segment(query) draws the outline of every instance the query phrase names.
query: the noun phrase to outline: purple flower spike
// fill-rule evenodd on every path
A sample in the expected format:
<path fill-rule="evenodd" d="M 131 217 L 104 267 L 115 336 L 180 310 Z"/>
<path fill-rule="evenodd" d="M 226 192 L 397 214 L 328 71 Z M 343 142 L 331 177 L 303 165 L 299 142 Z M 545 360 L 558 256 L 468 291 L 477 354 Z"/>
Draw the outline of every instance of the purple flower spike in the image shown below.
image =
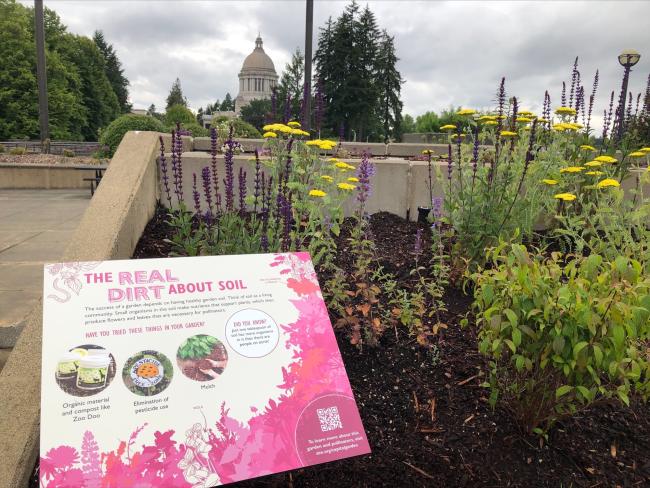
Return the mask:
<path fill-rule="evenodd" d="M 245 202 L 246 194 L 246 172 L 240 166 L 238 177 L 239 201 L 239 213 L 241 217 L 244 217 L 246 213 L 246 206 Z"/>
<path fill-rule="evenodd" d="M 206 166 L 202 170 L 202 178 L 203 190 L 208 209 L 206 212 L 206 218 L 208 225 L 211 225 L 213 211 L 212 204 L 211 181 L 211 175 L 210 168 Z"/>
<path fill-rule="evenodd" d="M 197 186 L 197 177 L 196 173 L 193 173 L 193 183 L 192 187 L 194 203 L 194 207 L 196 212 L 200 219 L 201 214 L 200 195 Z"/>
<path fill-rule="evenodd" d="M 452 147 L 450 143 L 448 145 L 448 153 L 447 170 L 448 174 L 447 176 L 450 183 L 451 185 L 452 174 L 453 168 Z"/>
<path fill-rule="evenodd" d="M 370 195 L 371 195 L 372 191 L 371 179 L 374 175 L 376 171 L 374 164 L 370 162 L 368 153 L 364 151 L 362 156 L 362 160 L 357 169 L 357 177 L 359 180 L 357 187 L 357 201 L 363 205 L 364 205 Z"/>
<path fill-rule="evenodd" d="M 226 177 L 225 176 L 224 183 L 225 187 L 226 211 L 231 212 L 234 208 L 234 173 L 233 168 L 234 150 L 233 131 L 233 127 L 231 124 L 229 131 L 228 139 L 225 144 L 226 148 L 224 157 Z"/>
<path fill-rule="evenodd" d="M 169 185 L 168 167 L 165 155 L 165 149 L 163 140 L 162 136 L 159 137 L 160 147 L 160 157 L 159 159 L 162 176 L 163 184 L 167 199 L 171 207 L 171 193 Z"/>
<path fill-rule="evenodd" d="M 211 165 L 212 173 L 211 177 L 214 188 L 215 200 L 217 214 L 221 209 L 221 200 L 219 191 L 219 187 L 218 168 L 217 164 L 218 142 L 218 136 L 216 128 L 211 128 L 210 136 L 211 140 Z"/>
<path fill-rule="evenodd" d="M 253 197 L 254 195 L 254 213 L 257 213 L 257 209 L 259 203 L 260 191 L 264 189 L 262 188 L 264 183 L 263 180 L 263 172 L 260 176 L 260 162 L 258 149 L 256 147 L 255 152 L 255 156 L 256 162 L 255 169 L 254 192 Z M 262 176 L 262 179 L 259 177 Z"/>

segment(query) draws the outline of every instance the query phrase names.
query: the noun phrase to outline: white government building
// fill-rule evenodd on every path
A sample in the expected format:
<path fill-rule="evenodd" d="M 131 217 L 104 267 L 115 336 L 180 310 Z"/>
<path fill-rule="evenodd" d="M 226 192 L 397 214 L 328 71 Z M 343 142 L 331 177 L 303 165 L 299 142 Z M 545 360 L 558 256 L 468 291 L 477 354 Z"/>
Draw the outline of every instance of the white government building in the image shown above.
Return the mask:
<path fill-rule="evenodd" d="M 251 100 L 260 99 L 269 99 L 272 94 L 272 90 L 278 83 L 278 76 L 275 70 L 274 63 L 263 48 L 263 42 L 259 33 L 255 43 L 255 48 L 245 59 L 238 76 L 239 80 L 239 91 L 235 101 L 235 111 L 221 111 L 208 115 L 203 115 L 203 125 L 209 128 L 211 124 L 213 117 L 225 116 L 230 117 L 239 116 L 241 108 L 249 104 Z"/>

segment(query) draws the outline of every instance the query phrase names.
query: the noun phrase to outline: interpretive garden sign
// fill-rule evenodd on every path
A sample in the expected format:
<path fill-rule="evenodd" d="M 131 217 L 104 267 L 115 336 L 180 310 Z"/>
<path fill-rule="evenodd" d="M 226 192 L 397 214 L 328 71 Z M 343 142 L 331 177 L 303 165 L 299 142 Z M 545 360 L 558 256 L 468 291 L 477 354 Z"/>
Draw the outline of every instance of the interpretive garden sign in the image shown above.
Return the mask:
<path fill-rule="evenodd" d="M 288 253 L 187 258 L 46 264 L 44 275 L 44 295 L 40 477 L 42 486 L 116 486 L 209 487 L 371 452 L 310 258 L 307 253 Z"/>

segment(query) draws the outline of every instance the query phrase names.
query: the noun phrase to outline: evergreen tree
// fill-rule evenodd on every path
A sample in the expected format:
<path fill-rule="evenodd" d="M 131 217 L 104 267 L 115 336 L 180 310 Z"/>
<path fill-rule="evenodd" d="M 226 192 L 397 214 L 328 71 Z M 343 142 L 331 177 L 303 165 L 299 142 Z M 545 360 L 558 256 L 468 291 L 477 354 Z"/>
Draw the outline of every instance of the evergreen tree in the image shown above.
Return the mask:
<path fill-rule="evenodd" d="M 403 81 L 399 72 L 396 68 L 397 59 L 394 46 L 394 39 L 384 30 L 381 37 L 379 52 L 377 59 L 377 79 L 379 87 L 379 96 L 380 118 L 382 126 L 382 133 L 384 141 L 386 144 L 391 136 L 396 140 L 401 140 L 401 135 L 402 117 L 401 113 L 403 105 L 400 99 L 401 85 Z"/>
<path fill-rule="evenodd" d="M 225 111 L 233 111 L 235 110 L 235 106 L 234 101 L 231 96 L 230 93 L 227 93 L 218 110 L 215 106 L 215 112 L 216 110 Z"/>
<path fill-rule="evenodd" d="M 287 63 L 278 83 L 276 91 L 277 109 L 278 117 L 283 118 L 286 116 L 291 120 L 300 120 L 302 115 L 301 112 L 302 100 L 304 96 L 304 56 L 298 48 L 293 54 L 291 61 Z M 288 101 L 289 107 L 286 106 Z"/>
<path fill-rule="evenodd" d="M 361 12 L 357 3 L 353 0 L 335 22 L 330 18 L 320 30 L 317 49 L 314 58 L 316 63 L 315 76 L 322 88 L 321 102 L 327 109 L 323 129 L 337 135 L 342 125 L 345 139 L 375 140 L 398 137 L 401 123 L 401 103 L 399 99 L 402 80 L 395 67 L 396 59 L 393 39 L 386 41 L 387 35 L 380 32 L 374 15 L 367 6 Z M 382 74 L 390 75 L 388 82 L 381 78 Z M 390 49 L 389 53 L 381 52 L 386 46 Z"/>
<path fill-rule="evenodd" d="M 166 109 L 168 109 L 172 106 L 177 105 L 187 106 L 187 100 L 184 96 L 182 92 L 180 80 L 181 79 L 177 78 L 172 85 L 170 92 L 166 100 Z"/>
<path fill-rule="evenodd" d="M 147 110 L 147 115 L 152 116 L 154 116 L 156 113 L 156 109 L 155 104 L 152 103 Z"/>
<path fill-rule="evenodd" d="M 125 76 L 120 62 L 116 54 L 112 45 L 107 43 L 105 39 L 102 31 L 95 31 L 93 40 L 103 55 L 105 62 L 105 73 L 117 97 L 121 112 L 128 113 L 132 110 L 132 106 L 128 101 L 128 89 L 129 81 Z"/>
<path fill-rule="evenodd" d="M 251 103 L 241 108 L 240 118 L 246 122 L 254 126 L 257 130 L 262 131 L 263 126 L 271 121 L 271 101 L 268 99 L 257 99 L 249 101 Z"/>

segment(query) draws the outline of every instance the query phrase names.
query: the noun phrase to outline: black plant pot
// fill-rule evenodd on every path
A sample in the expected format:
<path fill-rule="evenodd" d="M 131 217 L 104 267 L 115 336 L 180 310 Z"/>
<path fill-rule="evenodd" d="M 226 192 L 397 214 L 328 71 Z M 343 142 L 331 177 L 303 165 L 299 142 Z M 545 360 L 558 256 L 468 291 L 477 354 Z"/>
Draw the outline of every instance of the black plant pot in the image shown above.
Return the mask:
<path fill-rule="evenodd" d="M 417 211 L 418 209 L 418 223 L 422 223 L 426 224 L 428 221 L 428 216 L 431 210 L 431 208 L 418 206 Z"/>

